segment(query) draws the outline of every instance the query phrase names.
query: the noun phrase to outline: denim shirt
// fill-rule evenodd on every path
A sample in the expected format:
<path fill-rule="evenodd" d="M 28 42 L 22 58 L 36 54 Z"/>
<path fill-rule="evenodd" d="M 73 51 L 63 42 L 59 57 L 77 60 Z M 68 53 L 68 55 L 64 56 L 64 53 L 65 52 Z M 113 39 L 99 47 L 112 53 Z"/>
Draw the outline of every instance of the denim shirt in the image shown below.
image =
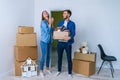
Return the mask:
<path fill-rule="evenodd" d="M 40 41 L 47 43 L 52 43 L 52 38 L 53 28 L 51 27 L 49 27 L 48 21 L 44 20 L 42 20 L 40 27 L 41 32 Z"/>

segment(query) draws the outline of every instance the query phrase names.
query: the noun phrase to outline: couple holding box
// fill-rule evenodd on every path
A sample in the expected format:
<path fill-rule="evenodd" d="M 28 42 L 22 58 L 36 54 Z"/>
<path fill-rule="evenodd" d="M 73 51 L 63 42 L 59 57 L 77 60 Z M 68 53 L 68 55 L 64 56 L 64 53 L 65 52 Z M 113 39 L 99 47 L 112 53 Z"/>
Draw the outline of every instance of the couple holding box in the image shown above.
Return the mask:
<path fill-rule="evenodd" d="M 75 23 L 72 21 L 70 19 L 71 14 L 72 14 L 70 10 L 64 10 L 63 13 L 63 20 L 58 23 L 58 27 L 61 28 L 62 28 L 63 31 L 68 30 L 69 30 L 70 33 L 69 36 L 64 36 L 63 40 L 58 40 L 57 45 L 58 61 L 58 72 L 56 74 L 57 77 L 61 72 L 62 66 L 62 59 L 63 51 L 65 50 L 66 52 L 68 64 L 68 74 L 71 78 L 72 76 L 72 53 L 71 55 L 72 51 L 72 43 L 74 43 L 75 29 Z M 53 38 L 52 34 L 54 30 L 53 25 L 52 25 L 54 21 L 54 19 L 53 18 L 49 18 L 49 13 L 47 11 L 43 11 L 42 14 L 42 19 L 40 27 L 41 30 L 40 43 L 42 54 L 40 61 L 40 76 L 43 77 L 44 77 L 44 71 L 43 73 L 45 58 L 46 60 L 46 70 L 48 73 L 52 73 L 51 72 L 49 68 L 50 58 L 52 47 L 52 38 Z"/>

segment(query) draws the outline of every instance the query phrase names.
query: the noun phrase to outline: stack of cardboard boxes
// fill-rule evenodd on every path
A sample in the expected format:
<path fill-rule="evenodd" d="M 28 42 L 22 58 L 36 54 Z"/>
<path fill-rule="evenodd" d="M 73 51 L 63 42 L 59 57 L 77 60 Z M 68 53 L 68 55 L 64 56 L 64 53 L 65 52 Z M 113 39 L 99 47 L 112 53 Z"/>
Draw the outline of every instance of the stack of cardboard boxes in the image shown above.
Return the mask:
<path fill-rule="evenodd" d="M 75 52 L 74 54 L 73 65 L 73 70 L 74 72 L 88 76 L 95 74 L 96 68 L 96 54 L 94 53 L 88 54 L 84 54 L 79 52 Z"/>
<path fill-rule="evenodd" d="M 29 57 L 33 60 L 37 60 L 38 54 L 37 44 L 36 39 L 36 33 L 34 33 L 34 28 L 29 26 L 19 26 L 18 29 L 18 33 L 16 35 L 16 45 L 14 47 L 15 63 L 15 75 L 17 76 L 21 76 L 22 72 L 21 69 L 21 65 L 25 62 L 28 57 Z"/>

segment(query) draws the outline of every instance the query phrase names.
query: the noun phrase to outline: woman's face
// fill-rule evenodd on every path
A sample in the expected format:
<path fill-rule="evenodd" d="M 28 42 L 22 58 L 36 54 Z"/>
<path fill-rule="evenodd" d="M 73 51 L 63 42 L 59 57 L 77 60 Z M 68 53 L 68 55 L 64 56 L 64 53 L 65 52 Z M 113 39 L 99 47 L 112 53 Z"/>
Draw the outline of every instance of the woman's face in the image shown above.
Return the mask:
<path fill-rule="evenodd" d="M 44 19 L 48 20 L 49 16 L 49 15 L 47 11 L 43 11 L 43 14 L 42 15 Z"/>

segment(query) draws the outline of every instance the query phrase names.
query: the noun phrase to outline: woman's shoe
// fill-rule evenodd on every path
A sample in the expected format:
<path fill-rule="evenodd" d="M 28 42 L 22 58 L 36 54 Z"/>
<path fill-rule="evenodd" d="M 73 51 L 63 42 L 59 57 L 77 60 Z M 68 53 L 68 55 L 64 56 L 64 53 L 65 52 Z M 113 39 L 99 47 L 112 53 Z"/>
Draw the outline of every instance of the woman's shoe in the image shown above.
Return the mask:
<path fill-rule="evenodd" d="M 43 78 L 44 78 L 44 73 L 42 72 L 40 72 L 40 77 Z"/>

